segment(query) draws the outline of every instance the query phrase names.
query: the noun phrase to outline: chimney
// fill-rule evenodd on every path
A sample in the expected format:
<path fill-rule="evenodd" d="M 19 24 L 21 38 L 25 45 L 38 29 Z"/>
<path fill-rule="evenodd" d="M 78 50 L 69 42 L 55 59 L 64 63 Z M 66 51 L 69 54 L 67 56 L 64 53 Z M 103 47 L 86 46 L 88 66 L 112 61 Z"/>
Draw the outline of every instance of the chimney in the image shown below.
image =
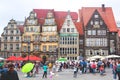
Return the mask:
<path fill-rule="evenodd" d="M 102 4 L 102 11 L 105 12 L 105 4 Z"/>

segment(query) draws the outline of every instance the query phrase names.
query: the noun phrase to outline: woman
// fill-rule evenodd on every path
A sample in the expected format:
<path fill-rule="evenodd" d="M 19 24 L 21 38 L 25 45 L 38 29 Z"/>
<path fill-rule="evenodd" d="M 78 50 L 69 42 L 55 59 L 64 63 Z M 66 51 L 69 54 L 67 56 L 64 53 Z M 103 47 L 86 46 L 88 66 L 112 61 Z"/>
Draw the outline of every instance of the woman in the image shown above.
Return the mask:
<path fill-rule="evenodd" d="M 14 65 L 13 64 L 9 64 L 8 67 L 8 71 L 4 72 L 1 76 L 1 80 L 19 80 L 18 74 L 17 73 L 14 69 Z"/>

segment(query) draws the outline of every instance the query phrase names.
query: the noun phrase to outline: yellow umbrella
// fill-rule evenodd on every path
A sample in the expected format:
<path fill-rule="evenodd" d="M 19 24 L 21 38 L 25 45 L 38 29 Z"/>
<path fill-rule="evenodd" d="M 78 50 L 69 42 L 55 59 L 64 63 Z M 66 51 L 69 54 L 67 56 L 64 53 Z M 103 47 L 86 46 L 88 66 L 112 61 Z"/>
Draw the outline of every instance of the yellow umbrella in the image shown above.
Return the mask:
<path fill-rule="evenodd" d="M 29 72 L 34 68 L 34 64 L 32 63 L 26 63 L 22 68 L 22 72 L 24 73 L 28 73 Z"/>

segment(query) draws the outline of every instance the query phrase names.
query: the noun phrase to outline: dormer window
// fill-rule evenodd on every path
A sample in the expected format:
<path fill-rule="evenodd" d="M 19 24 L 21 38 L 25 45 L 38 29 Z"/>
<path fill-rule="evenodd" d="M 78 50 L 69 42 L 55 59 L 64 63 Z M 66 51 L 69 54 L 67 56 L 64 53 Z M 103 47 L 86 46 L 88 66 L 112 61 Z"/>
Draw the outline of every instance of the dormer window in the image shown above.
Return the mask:
<path fill-rule="evenodd" d="M 47 18 L 53 18 L 53 13 L 49 11 L 47 15 Z"/>
<path fill-rule="evenodd" d="M 94 17 L 95 18 L 99 18 L 99 15 L 95 14 Z"/>

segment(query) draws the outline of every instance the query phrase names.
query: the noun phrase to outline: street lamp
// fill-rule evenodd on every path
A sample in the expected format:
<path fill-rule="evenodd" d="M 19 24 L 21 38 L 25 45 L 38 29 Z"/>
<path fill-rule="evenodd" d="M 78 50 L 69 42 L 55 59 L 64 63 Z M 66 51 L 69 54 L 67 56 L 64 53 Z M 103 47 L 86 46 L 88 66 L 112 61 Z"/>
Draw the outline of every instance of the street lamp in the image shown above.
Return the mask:
<path fill-rule="evenodd" d="M 30 42 L 28 42 L 28 61 L 29 61 L 30 49 Z"/>

